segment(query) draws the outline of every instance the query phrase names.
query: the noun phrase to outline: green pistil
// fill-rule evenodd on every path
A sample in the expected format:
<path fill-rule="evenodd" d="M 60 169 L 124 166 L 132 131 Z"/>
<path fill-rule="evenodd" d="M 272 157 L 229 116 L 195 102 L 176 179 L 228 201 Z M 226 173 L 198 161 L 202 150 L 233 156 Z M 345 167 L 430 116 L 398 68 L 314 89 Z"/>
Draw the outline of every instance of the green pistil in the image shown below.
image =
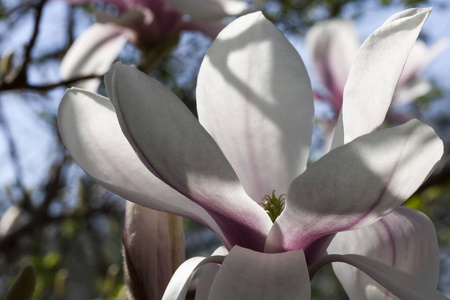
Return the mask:
<path fill-rule="evenodd" d="M 274 191 L 273 189 L 272 196 L 267 195 L 262 198 L 264 202 L 260 204 L 264 209 L 267 213 L 273 222 L 274 222 L 284 209 L 285 198 L 286 196 L 285 194 L 281 194 L 278 198 L 275 195 L 275 190 Z"/>

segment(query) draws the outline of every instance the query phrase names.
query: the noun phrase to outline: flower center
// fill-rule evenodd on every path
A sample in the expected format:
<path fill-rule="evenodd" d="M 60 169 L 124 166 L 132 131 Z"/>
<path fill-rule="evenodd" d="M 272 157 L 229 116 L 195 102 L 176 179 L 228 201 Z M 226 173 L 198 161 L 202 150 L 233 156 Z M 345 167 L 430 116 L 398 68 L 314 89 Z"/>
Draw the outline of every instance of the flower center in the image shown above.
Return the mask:
<path fill-rule="evenodd" d="M 281 194 L 278 198 L 275 196 L 275 190 L 274 191 L 273 189 L 272 196 L 267 195 L 262 198 L 264 202 L 259 204 L 262 206 L 273 222 L 275 222 L 276 218 L 281 214 L 284 209 L 285 199 L 286 201 L 286 196 L 285 194 Z"/>

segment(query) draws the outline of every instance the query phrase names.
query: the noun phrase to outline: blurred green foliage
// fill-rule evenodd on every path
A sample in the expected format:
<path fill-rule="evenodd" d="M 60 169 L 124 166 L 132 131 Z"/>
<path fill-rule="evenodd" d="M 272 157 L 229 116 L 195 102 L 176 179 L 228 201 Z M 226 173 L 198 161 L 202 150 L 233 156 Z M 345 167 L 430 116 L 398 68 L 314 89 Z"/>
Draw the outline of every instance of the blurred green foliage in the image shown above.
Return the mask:
<path fill-rule="evenodd" d="M 440 185 L 432 186 L 420 193 L 413 195 L 410 199 L 405 202 L 405 206 L 421 211 L 427 215 L 434 223 L 440 246 L 443 247 L 450 246 L 450 186 L 447 182 Z"/>

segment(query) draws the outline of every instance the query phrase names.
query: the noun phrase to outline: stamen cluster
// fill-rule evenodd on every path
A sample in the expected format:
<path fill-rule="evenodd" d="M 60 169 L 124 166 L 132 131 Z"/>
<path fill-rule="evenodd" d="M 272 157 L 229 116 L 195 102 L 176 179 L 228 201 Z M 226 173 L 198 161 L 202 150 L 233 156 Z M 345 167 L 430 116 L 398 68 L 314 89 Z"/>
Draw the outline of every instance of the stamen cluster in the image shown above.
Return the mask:
<path fill-rule="evenodd" d="M 285 194 L 281 194 L 278 198 L 275 196 L 275 191 L 277 190 L 273 190 L 272 195 L 272 196 L 267 195 L 262 198 L 264 202 L 259 204 L 262 206 L 273 222 L 275 222 L 276 218 L 281 214 L 284 209 L 285 199 L 286 201 L 286 196 Z"/>

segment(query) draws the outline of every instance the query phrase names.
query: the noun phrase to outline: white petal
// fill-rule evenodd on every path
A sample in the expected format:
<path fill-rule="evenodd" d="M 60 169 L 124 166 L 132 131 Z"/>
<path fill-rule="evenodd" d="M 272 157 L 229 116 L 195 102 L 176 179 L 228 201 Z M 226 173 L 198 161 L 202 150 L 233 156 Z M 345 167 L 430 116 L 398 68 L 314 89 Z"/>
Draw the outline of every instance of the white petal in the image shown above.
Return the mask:
<path fill-rule="evenodd" d="M 365 41 L 358 52 L 352 65 L 344 92 L 342 109 L 340 114 L 332 147 L 333 148 L 349 142 L 358 137 L 379 128 L 383 122 L 387 111 L 391 103 L 394 91 L 406 60 L 415 42 L 421 28 L 431 11 L 430 7 L 406 10 L 392 16 L 376 31 Z"/>
<path fill-rule="evenodd" d="M 195 300 L 204 300 L 208 299 L 208 297 L 212 284 L 217 273 L 220 268 L 220 264 L 209 264 L 204 267 L 202 272 L 198 280 L 198 284 L 197 284 L 195 296 Z M 221 246 L 213 252 L 212 256 L 217 255 L 225 256 L 229 254 L 225 247 Z"/>
<path fill-rule="evenodd" d="M 389 213 L 406 200 L 423 183 L 443 154 L 443 144 L 432 128 L 417 120 L 412 120 L 405 124 L 397 127 L 379 131 L 361 137 L 348 144 L 335 149 L 310 166 L 304 173 L 294 180 L 287 195 L 286 208 L 276 221 L 267 239 L 266 251 L 277 252 L 289 250 L 304 249 L 308 259 L 310 254 L 307 247 L 320 238 L 341 231 L 357 229 L 369 225 Z"/>
<path fill-rule="evenodd" d="M 181 100 L 159 83 L 134 68 L 115 63 L 112 70 L 104 77 L 108 92 L 116 109 L 117 116 L 123 132 L 141 160 L 153 174 L 202 207 L 213 217 L 222 230 L 231 246 L 237 244 L 257 250 L 263 248 L 266 235 L 272 224 L 269 217 L 260 206 L 250 199 L 244 191 L 233 169 L 217 145 Z"/>
<path fill-rule="evenodd" d="M 163 0 L 163 2 L 167 3 L 180 12 L 188 15 L 196 19 L 204 19 L 223 18 L 229 16 L 234 16 L 242 14 L 249 10 L 249 5 L 245 1 L 237 0 Z"/>
<path fill-rule="evenodd" d="M 176 271 L 174 275 L 169 283 L 165 292 L 161 300 L 185 300 L 187 292 L 189 288 L 190 283 L 196 271 L 202 266 L 208 263 L 222 264 L 224 256 L 215 255 L 207 258 L 203 257 L 194 257 L 184 262 Z"/>
<path fill-rule="evenodd" d="M 290 183 L 297 176 L 303 172 L 306 167 L 312 133 L 314 110 L 312 92 L 309 78 L 304 65 L 297 52 L 278 29 L 259 12 L 238 18 L 223 30 L 213 44 L 203 62 L 199 74 L 197 90 L 197 105 L 200 122 L 216 141 L 235 170 L 246 191 L 258 203 L 266 194 L 271 194 L 275 188 L 279 194 L 286 193 Z"/>
<path fill-rule="evenodd" d="M 208 299 L 220 300 L 223 299 L 256 299 L 260 300 L 285 299 L 310 299 L 311 288 L 309 276 L 304 254 L 302 250 L 271 254 L 257 252 L 237 246 L 235 246 L 226 257 L 215 278 Z"/>
<path fill-rule="evenodd" d="M 61 62 L 60 69 L 60 74 L 63 79 L 69 79 L 81 76 L 93 75 L 97 74 L 100 76 L 107 72 L 114 61 L 128 40 L 126 31 L 115 25 L 111 24 L 94 24 L 85 31 L 78 37 L 69 49 Z M 80 82 L 76 86 L 95 92 L 100 84 L 100 79 L 92 79 Z"/>
<path fill-rule="evenodd" d="M 220 230 L 215 222 L 206 211 L 165 184 L 148 171 L 139 159 L 121 131 L 114 109 L 109 99 L 80 89 L 68 89 L 61 102 L 58 113 L 58 125 L 62 140 L 76 162 L 95 180 L 113 192 L 140 205 L 187 217 L 205 225 L 212 229 L 226 243 Z"/>

